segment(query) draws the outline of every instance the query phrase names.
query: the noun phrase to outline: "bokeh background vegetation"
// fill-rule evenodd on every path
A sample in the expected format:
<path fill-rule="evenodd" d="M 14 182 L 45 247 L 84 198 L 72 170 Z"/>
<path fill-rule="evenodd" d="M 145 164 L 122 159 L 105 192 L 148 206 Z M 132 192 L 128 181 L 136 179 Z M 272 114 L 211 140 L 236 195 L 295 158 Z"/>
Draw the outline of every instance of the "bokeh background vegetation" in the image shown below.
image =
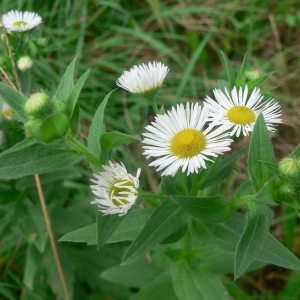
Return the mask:
<path fill-rule="evenodd" d="M 120 0 L 108 1 L 86 0 L 14 0 L 1 0 L 0 10 L 5 13 L 12 9 L 37 12 L 43 19 L 42 30 L 47 42 L 42 55 L 34 64 L 32 92 L 43 91 L 50 94 L 54 92 L 67 66 L 75 56 L 79 54 L 76 69 L 78 77 L 91 67 L 91 72 L 80 97 L 81 117 L 80 139 L 86 139 L 92 117 L 105 95 L 116 87 L 115 80 L 126 70 L 137 64 L 155 60 L 161 61 L 171 69 L 159 96 L 159 104 L 167 108 L 179 102 L 202 101 L 206 95 L 212 96 L 212 89 L 218 86 L 218 80 L 226 77 L 221 51 L 227 54 L 235 67 L 239 67 L 246 52 L 251 53 L 251 70 L 255 70 L 262 74 L 275 72 L 263 86 L 275 95 L 283 109 L 283 123 L 272 137 L 277 161 L 292 151 L 300 142 L 300 86 L 300 1 L 259 0 L 231 1 L 205 0 Z M 61 293 L 60 286 L 47 236 L 33 178 L 24 179 L 0 183 L 0 299 L 53 299 Z M 119 264 L 127 245 L 111 244 L 97 251 L 94 246 L 63 244 L 59 243 L 59 250 L 69 286 L 74 299 L 128 299 L 136 293 L 140 286 L 132 286 L 118 282 L 110 282 L 100 277 L 101 272 L 111 266 Z M 83 164 L 72 169 L 42 176 L 42 181 L 55 233 L 57 239 L 65 233 L 95 221 L 97 209 L 89 204 L 93 199 L 89 186 L 91 171 Z M 249 273 L 234 283 L 231 277 L 224 277 L 224 283 L 236 299 L 275 299 L 279 293 L 282 299 L 299 299 L 300 287 L 292 283 L 300 279 L 300 273 L 273 266 Z M 119 89 L 110 97 L 105 116 L 107 131 L 116 130 L 132 134 L 141 134 L 145 125 L 153 119 L 153 112 L 146 101 Z M 129 170 L 134 172 L 138 167 L 142 167 L 141 183 L 144 189 L 156 190 L 161 178 L 152 169 L 148 168 L 139 143 L 134 143 L 129 147 L 120 147 L 114 150 L 112 158 L 124 162 Z M 276 213 L 272 233 L 299 257 L 300 253 L 300 242 L 298 218 L 294 212 L 280 207 Z M 246 180 L 247 160 L 245 155 L 238 163 L 230 181 L 225 187 L 229 199 L 237 185 Z M 9 125 L 1 124 L 9 130 L 8 140 L 12 145 L 20 136 L 20 132 Z M 248 145 L 249 139 L 244 138 L 234 145 L 233 151 Z M 32 257 L 40 257 L 40 264 L 36 265 Z"/>

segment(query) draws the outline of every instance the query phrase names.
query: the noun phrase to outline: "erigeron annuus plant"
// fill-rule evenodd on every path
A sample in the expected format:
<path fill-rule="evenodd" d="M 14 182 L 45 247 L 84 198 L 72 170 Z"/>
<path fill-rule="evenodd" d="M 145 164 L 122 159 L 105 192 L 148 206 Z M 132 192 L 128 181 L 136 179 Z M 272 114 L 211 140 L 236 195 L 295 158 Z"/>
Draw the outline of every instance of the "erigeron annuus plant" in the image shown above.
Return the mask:
<path fill-rule="evenodd" d="M 13 110 L 14 117 L 24 124 L 26 138 L 0 154 L 0 178 L 5 181 L 30 175 L 57 172 L 85 160 L 90 165 L 91 193 L 95 193 L 94 208 L 98 211 L 95 223 L 72 231 L 59 238 L 61 242 L 83 242 L 100 247 L 107 243 L 130 241 L 121 265 L 105 271 L 101 276 L 108 279 L 116 278 L 126 270 L 130 275 L 130 270 L 146 257 L 155 257 L 156 253 L 163 252 L 169 260 L 165 267 L 160 270 L 162 275 L 153 280 L 152 291 L 169 285 L 174 297 L 181 299 L 228 299 L 228 293 L 221 282 L 223 274 L 234 273 L 235 280 L 249 270 L 270 263 L 287 268 L 300 270 L 300 261 L 269 232 L 273 217 L 272 208 L 284 202 L 299 211 L 299 200 L 298 186 L 300 151 L 299 147 L 277 166 L 268 131 L 275 131 L 282 121 L 280 104 L 273 99 L 265 98 L 259 87 L 267 77 L 250 79 L 246 74 L 246 58 L 237 75 L 225 55 L 228 80 L 220 82 L 219 88 L 214 91 L 215 100 L 207 95 L 202 105 L 200 101 L 179 104 L 163 111 L 157 97 L 169 71 L 168 67 L 159 62 L 149 62 L 125 72 L 117 81 L 117 85 L 145 98 L 154 109 L 154 121 L 146 126 L 141 136 L 128 135 L 117 131 L 107 132 L 104 117 L 106 105 L 113 91 L 106 95 L 95 113 L 86 143 L 78 139 L 80 109 L 77 102 L 89 72 L 84 73 L 75 84 L 74 77 L 76 58 L 70 64 L 52 97 L 43 92 L 29 93 L 30 87 L 21 83 L 19 91 L 7 83 L 0 83 L 0 100 Z M 144 191 L 139 184 L 140 168 L 130 175 L 123 162 L 116 161 L 112 150 L 121 145 L 129 146 L 134 139 L 142 143 L 143 153 L 161 177 L 161 186 L 155 193 Z M 236 161 L 248 151 L 249 180 L 238 188 L 228 201 L 220 188 L 221 182 L 226 181 Z M 6 29 L 24 31 L 31 30 L 29 16 L 36 22 L 36 15 L 21 14 L 22 19 L 13 19 L 12 26 L 2 20 Z M 250 146 L 229 155 L 233 138 L 251 134 Z M 226 260 L 232 263 L 219 266 L 215 263 Z M 20 16 L 15 12 L 10 18 Z M 142 288 L 139 293 L 147 293 Z M 15 72 L 14 79 L 19 77 Z"/>

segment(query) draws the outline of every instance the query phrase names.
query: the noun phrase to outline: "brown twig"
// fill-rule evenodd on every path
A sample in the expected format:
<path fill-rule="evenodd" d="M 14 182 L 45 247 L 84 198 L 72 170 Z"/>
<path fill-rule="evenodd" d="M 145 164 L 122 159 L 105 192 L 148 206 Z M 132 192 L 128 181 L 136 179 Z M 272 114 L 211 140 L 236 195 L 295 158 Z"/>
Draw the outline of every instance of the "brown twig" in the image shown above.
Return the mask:
<path fill-rule="evenodd" d="M 10 79 L 9 77 L 4 70 L 0 67 L 0 70 L 3 75 L 4 76 L 0 75 L 0 77 L 5 83 L 6 81 L 6 84 L 10 86 L 16 90 L 17 90 L 17 89 L 13 83 Z"/>
<path fill-rule="evenodd" d="M 70 300 L 70 298 L 67 287 L 63 272 L 58 253 L 51 224 L 47 209 L 43 192 L 39 175 L 35 173 L 35 178 L 36 184 L 38 191 L 41 204 L 48 232 L 55 260 L 58 270 L 59 274 L 62 284 L 66 299 Z"/>
<path fill-rule="evenodd" d="M 18 89 L 21 93 L 21 86 L 17 70 L 15 62 L 13 56 L 9 41 L 8 37 L 7 32 L 3 23 L 2 17 L 2 13 L 0 10 L 0 20 L 2 27 L 3 32 L 5 39 L 9 54 L 12 64 L 16 80 L 17 85 L 18 87 Z"/>

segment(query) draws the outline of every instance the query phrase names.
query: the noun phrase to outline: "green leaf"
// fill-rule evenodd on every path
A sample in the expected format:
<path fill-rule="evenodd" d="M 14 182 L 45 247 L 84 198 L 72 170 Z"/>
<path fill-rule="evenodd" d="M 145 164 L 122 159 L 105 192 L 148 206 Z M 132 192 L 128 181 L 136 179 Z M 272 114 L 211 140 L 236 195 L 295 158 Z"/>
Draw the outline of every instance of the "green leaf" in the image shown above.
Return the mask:
<path fill-rule="evenodd" d="M 116 89 L 115 89 L 111 91 L 111 92 L 107 94 L 97 110 L 93 118 L 89 133 L 88 140 L 88 149 L 94 154 L 98 157 L 100 157 L 101 152 L 100 139 L 103 134 L 106 133 L 106 129 L 104 123 L 104 112 L 105 108 L 110 96 Z M 94 172 L 99 171 L 94 167 L 92 166 Z"/>
<path fill-rule="evenodd" d="M 259 87 L 264 82 L 273 74 L 275 73 L 273 72 L 271 72 L 265 75 L 263 75 L 257 78 L 252 80 L 247 83 L 249 91 L 250 91 L 256 87 Z"/>
<path fill-rule="evenodd" d="M 120 224 L 124 219 L 124 217 L 121 217 L 115 214 L 113 215 L 104 215 L 100 212 L 98 212 L 97 217 L 97 241 L 98 249 L 105 244 Z"/>
<path fill-rule="evenodd" d="M 85 243 L 88 245 L 93 245 L 97 244 L 97 223 L 93 223 L 93 224 L 88 225 L 72 231 L 62 236 L 58 241 L 61 242 L 80 242 Z"/>
<path fill-rule="evenodd" d="M 248 164 L 249 168 L 249 173 L 253 186 L 258 192 L 264 184 L 271 179 L 272 175 L 271 171 L 269 169 L 263 162 L 267 162 L 274 163 L 274 154 L 268 131 L 262 114 L 260 114 L 257 119 L 254 127 L 254 131 L 251 140 L 249 150 Z"/>
<path fill-rule="evenodd" d="M 37 250 L 33 245 L 30 245 L 27 250 L 26 264 L 25 267 L 23 283 L 30 289 L 34 289 L 34 283 L 35 275 L 40 266 L 41 263 L 43 258 L 43 254 L 38 251 Z"/>
<path fill-rule="evenodd" d="M 8 154 L 4 156 L 0 157 L 0 179 L 14 179 L 30 175 L 47 173 L 56 171 L 64 169 L 77 163 L 83 159 L 85 155 L 79 155 L 73 151 L 50 148 L 41 144 L 35 144 L 23 150 Z"/>
<path fill-rule="evenodd" d="M 218 184 L 224 180 L 229 176 L 232 169 L 237 160 L 244 154 L 248 151 L 248 148 L 244 148 L 227 157 L 218 163 L 210 177 L 205 181 L 201 182 L 201 186 L 198 187 L 202 189 L 203 189 L 209 186 Z M 211 168 L 215 167 L 214 166 L 213 164 L 210 168 Z"/>
<path fill-rule="evenodd" d="M 300 292 L 300 284 L 299 286 L 300 278 L 300 272 L 298 271 L 293 271 L 289 276 L 287 280 L 283 291 L 278 295 L 278 299 L 295 299 L 299 298 Z"/>
<path fill-rule="evenodd" d="M 246 223 L 244 215 L 234 212 L 231 219 L 223 223 L 215 224 L 208 224 L 195 219 L 192 220 L 192 228 L 195 236 L 204 243 L 205 247 L 216 249 L 230 253 L 235 253 L 236 248 Z M 268 234 L 266 241 L 256 259 L 257 260 L 277 265 L 286 268 L 300 270 L 300 263 L 299 259 L 270 234 Z"/>
<path fill-rule="evenodd" d="M 2 299 L 11 300 L 16 300 L 15 296 L 11 293 L 10 289 L 6 289 L 5 286 L 5 284 L 4 283 L 0 283 L 0 295 L 4 296 L 5 298 Z"/>
<path fill-rule="evenodd" d="M 221 53 L 223 57 L 225 64 L 229 86 L 230 89 L 227 91 L 230 92 L 234 85 L 236 78 L 236 73 L 229 59 L 225 53 L 221 51 Z"/>
<path fill-rule="evenodd" d="M 248 67 L 249 55 L 247 52 L 244 57 L 242 65 L 239 71 L 238 70 L 237 79 L 236 77 L 235 85 L 238 87 L 244 86 L 245 82 L 244 77 L 245 77 L 245 73 Z"/>
<path fill-rule="evenodd" d="M 40 130 L 40 136 L 42 141 L 46 143 L 50 143 L 55 142 L 64 137 L 67 133 L 69 129 L 69 121 L 66 115 L 62 113 L 58 113 L 56 114 L 51 116 L 45 119 L 42 124 Z"/>
<path fill-rule="evenodd" d="M 17 115 L 23 122 L 26 122 L 29 118 L 25 111 L 24 112 L 24 107 L 27 100 L 27 98 L 6 84 L 0 82 L 0 99 L 4 102 L 6 102 Z"/>
<path fill-rule="evenodd" d="M 174 201 L 184 210 L 190 215 L 199 219 L 206 222 L 216 223 L 223 222 L 229 219 L 231 215 L 231 210 L 228 205 L 228 202 L 220 196 L 206 197 L 200 197 L 178 196 L 171 196 Z"/>
<path fill-rule="evenodd" d="M 137 135 L 128 135 L 120 132 L 114 131 L 106 133 L 104 133 L 101 137 L 101 144 L 105 149 L 106 151 L 110 151 L 114 148 L 122 144 L 124 144 L 128 145 L 135 139 L 139 141 L 141 141 L 141 138 Z"/>
<path fill-rule="evenodd" d="M 173 286 L 176 294 L 179 300 L 217 300 L 228 300 L 223 286 L 220 279 L 217 275 L 206 272 L 191 266 L 189 268 L 184 261 L 175 262 L 172 272 Z"/>
<path fill-rule="evenodd" d="M 131 241 L 135 239 L 152 213 L 152 209 L 148 208 L 144 209 L 138 209 L 130 211 L 123 219 L 116 230 L 112 234 L 106 242 L 107 243 L 113 243 L 125 241 Z M 61 242 L 79 242 L 86 243 L 89 245 L 97 245 L 97 223 L 94 223 L 87 226 L 69 232 L 62 236 L 59 240 Z"/>
<path fill-rule="evenodd" d="M 182 227 L 175 231 L 169 236 L 164 239 L 161 243 L 162 244 L 170 244 L 174 243 L 178 241 L 184 236 L 187 229 L 187 225 L 185 223 Z"/>
<path fill-rule="evenodd" d="M 263 247 L 265 241 L 266 241 L 273 218 L 273 211 L 266 205 L 252 201 L 248 203 L 249 209 L 246 215 L 247 221 L 244 231 L 238 243 L 236 251 L 234 267 L 234 273 L 235 279 L 239 278 L 248 268 L 258 255 Z"/>
<path fill-rule="evenodd" d="M 180 208 L 173 202 L 165 201 L 154 211 L 150 217 L 142 230 L 137 237 L 133 242 L 127 251 L 123 259 L 122 265 L 129 264 L 136 260 L 144 255 L 168 236 L 175 231 L 187 221 L 188 215 Z"/>
<path fill-rule="evenodd" d="M 77 135 L 80 127 L 80 110 L 78 105 L 75 105 L 75 106 L 71 119 L 69 120 L 70 122 L 70 128 L 71 134 L 74 138 Z"/>
<path fill-rule="evenodd" d="M 5 157 L 6 155 L 21 151 L 25 150 L 30 147 L 38 143 L 37 142 L 34 138 L 28 137 L 26 138 L 20 142 L 16 144 L 12 147 L 8 149 L 7 150 L 0 153 L 0 158 Z"/>
<path fill-rule="evenodd" d="M 62 78 L 58 88 L 56 92 L 56 97 L 63 101 L 67 102 L 68 99 L 70 95 L 74 88 L 74 72 L 76 61 L 78 57 L 77 55 L 72 61 L 65 72 Z"/>
<path fill-rule="evenodd" d="M 130 287 L 140 288 L 144 286 L 148 283 L 155 279 L 160 274 L 162 270 L 154 265 L 153 263 L 149 263 L 145 258 L 134 263 L 129 266 L 114 266 L 105 270 L 105 271 L 101 273 L 100 277 L 109 281 L 122 285 Z"/>
<path fill-rule="evenodd" d="M 257 194 L 254 199 L 258 202 L 263 203 L 270 205 L 277 205 L 280 204 L 276 202 L 277 200 L 277 192 L 278 188 L 276 182 L 278 181 L 274 179 L 271 180 L 265 184 Z"/>
<path fill-rule="evenodd" d="M 169 272 L 165 272 L 157 276 L 157 278 L 150 282 L 145 286 L 141 288 L 139 292 L 134 296 L 133 296 L 132 300 L 147 300 L 151 299 L 160 300 L 178 300 L 174 292 L 171 279 Z"/>
<path fill-rule="evenodd" d="M 90 70 L 90 69 L 87 71 L 80 77 L 71 93 L 70 94 L 67 100 L 67 114 L 69 118 L 71 118 L 73 114 L 75 108 L 80 94 L 82 89 L 89 74 Z"/>
<path fill-rule="evenodd" d="M 298 145 L 296 149 L 292 152 L 291 157 L 296 159 L 300 159 L 300 145 Z"/>

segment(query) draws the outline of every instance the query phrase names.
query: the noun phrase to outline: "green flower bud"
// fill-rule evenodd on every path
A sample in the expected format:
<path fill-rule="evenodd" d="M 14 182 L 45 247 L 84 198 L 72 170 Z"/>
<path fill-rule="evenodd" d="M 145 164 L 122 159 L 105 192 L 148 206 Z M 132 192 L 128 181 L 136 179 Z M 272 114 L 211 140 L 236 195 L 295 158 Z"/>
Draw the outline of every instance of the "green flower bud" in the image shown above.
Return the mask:
<path fill-rule="evenodd" d="M 283 201 L 287 202 L 287 203 L 295 200 L 295 191 L 296 191 L 293 185 L 287 182 L 286 182 L 280 186 L 278 191 L 278 195 L 280 200 Z"/>
<path fill-rule="evenodd" d="M 25 128 L 29 135 L 35 138 L 39 138 L 40 133 L 40 129 L 43 122 L 43 121 L 44 120 L 40 119 L 33 118 L 26 122 L 25 127 Z"/>
<path fill-rule="evenodd" d="M 35 41 L 37 46 L 40 48 L 44 48 L 46 45 L 46 38 L 37 38 Z"/>
<path fill-rule="evenodd" d="M 281 160 L 279 164 L 279 171 L 281 175 L 288 177 L 295 177 L 299 175 L 300 175 L 300 161 L 290 157 L 286 157 Z"/>
<path fill-rule="evenodd" d="M 246 71 L 245 74 L 246 80 L 249 81 L 253 80 L 259 77 L 259 75 L 258 71 L 254 70 L 252 71 Z"/>
<path fill-rule="evenodd" d="M 63 101 L 56 97 L 54 97 L 53 100 L 53 110 L 56 114 L 57 113 L 61 112 L 66 113 L 67 109 L 67 107 L 66 102 Z"/>
<path fill-rule="evenodd" d="M 20 70 L 24 72 L 32 68 L 33 63 L 32 59 L 28 56 L 24 56 L 22 57 L 18 60 L 17 65 Z"/>
<path fill-rule="evenodd" d="M 24 108 L 26 112 L 30 115 L 38 118 L 42 118 L 47 116 L 48 115 L 52 112 L 52 102 L 51 102 L 49 97 L 44 93 L 36 93 L 31 95 L 29 99 L 27 101 Z"/>

